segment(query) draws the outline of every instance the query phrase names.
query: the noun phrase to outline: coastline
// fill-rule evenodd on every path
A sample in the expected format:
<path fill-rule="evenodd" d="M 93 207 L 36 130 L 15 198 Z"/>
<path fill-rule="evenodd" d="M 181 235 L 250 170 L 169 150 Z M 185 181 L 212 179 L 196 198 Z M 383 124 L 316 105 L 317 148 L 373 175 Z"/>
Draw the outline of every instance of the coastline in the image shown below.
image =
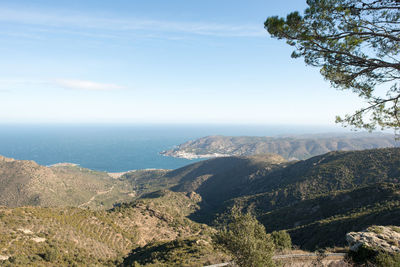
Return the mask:
<path fill-rule="evenodd" d="M 234 155 L 228 154 L 217 153 L 203 154 L 197 154 L 189 152 L 181 151 L 174 151 L 172 152 L 164 151 L 159 153 L 162 155 L 168 157 L 181 158 L 190 160 L 197 159 L 205 159 L 221 157 L 229 157 Z"/>

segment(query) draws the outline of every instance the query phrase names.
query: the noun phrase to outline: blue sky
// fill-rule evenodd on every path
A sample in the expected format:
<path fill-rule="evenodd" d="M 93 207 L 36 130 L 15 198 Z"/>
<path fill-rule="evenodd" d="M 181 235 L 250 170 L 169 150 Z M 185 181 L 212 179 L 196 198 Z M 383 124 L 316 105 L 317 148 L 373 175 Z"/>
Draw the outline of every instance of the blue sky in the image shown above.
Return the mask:
<path fill-rule="evenodd" d="M 304 11 L 306 1 L 294 0 L 270 1 L 183 0 L 179 1 L 152 0 L 74 1 L 5 0 L 0 2 L 0 122 L 41 123 L 87 123 L 109 122 L 126 123 L 229 123 L 334 125 L 334 116 L 351 112 L 362 104 L 357 97 L 347 92 L 335 91 L 320 75 L 318 69 L 306 66 L 302 60 L 289 58 L 292 50 L 284 41 L 271 39 L 263 28 L 263 23 L 268 16 L 283 15 L 296 10 Z"/>

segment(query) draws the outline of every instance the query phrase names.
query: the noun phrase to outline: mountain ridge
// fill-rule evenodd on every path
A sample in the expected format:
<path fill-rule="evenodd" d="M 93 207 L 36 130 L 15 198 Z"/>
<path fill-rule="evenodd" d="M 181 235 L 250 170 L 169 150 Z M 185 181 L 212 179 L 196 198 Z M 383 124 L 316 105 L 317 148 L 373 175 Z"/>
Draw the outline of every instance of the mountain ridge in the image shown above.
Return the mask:
<path fill-rule="evenodd" d="M 357 134 L 337 134 L 315 135 L 283 136 L 284 137 L 240 136 L 223 136 L 219 135 L 213 136 L 207 136 L 178 145 L 177 147 L 169 150 L 160 152 L 164 156 L 192 159 L 197 158 L 205 158 L 235 156 L 245 156 L 270 153 L 278 154 L 289 160 L 300 160 L 305 159 L 332 151 L 339 150 L 358 150 L 399 146 L 400 145 L 395 139 L 393 135 L 387 134 L 372 134 L 361 133 Z"/>

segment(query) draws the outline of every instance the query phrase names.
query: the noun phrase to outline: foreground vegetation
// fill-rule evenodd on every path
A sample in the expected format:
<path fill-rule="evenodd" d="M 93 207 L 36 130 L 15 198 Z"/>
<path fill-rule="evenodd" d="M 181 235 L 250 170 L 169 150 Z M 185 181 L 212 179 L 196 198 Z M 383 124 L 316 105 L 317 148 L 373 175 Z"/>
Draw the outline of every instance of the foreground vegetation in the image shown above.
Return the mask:
<path fill-rule="evenodd" d="M 170 241 L 179 238 L 191 238 L 204 239 L 210 236 L 213 230 L 205 225 L 198 224 L 186 218 L 187 213 L 197 208 L 196 202 L 182 194 L 168 191 L 164 191 L 131 203 L 120 206 L 108 211 L 95 211 L 87 209 L 73 208 L 54 208 L 24 207 L 11 209 L 3 207 L 0 211 L 0 255 L 9 257 L 3 264 L 8 265 L 13 265 L 25 266 L 29 264 L 54 266 L 55 265 L 108 265 L 112 266 L 123 262 L 123 257 L 129 254 L 131 250 L 159 240 Z M 186 207 L 180 210 L 179 207 Z"/>

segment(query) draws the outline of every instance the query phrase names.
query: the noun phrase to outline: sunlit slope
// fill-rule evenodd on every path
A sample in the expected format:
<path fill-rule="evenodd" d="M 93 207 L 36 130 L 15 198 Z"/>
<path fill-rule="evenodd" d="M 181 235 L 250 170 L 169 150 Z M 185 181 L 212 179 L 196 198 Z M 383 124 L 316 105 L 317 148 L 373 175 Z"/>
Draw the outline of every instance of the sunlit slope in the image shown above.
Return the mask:
<path fill-rule="evenodd" d="M 114 202 L 118 202 L 132 199 L 131 195 L 131 188 L 127 182 L 111 178 L 107 173 L 94 171 L 77 166 L 67 165 L 62 165 L 50 167 L 41 166 L 33 161 L 18 160 L 2 157 L 0 157 L 0 205 L 11 207 L 26 206 L 53 206 L 51 207 L 69 206 L 99 208 L 110 208 Z"/>
<path fill-rule="evenodd" d="M 186 142 L 173 149 L 160 153 L 167 156 L 187 158 L 203 158 L 219 156 L 245 156 L 269 153 L 278 154 L 289 160 L 296 159 L 305 159 L 332 151 L 341 150 L 347 151 L 391 147 L 396 146 L 394 136 L 389 134 L 374 134 L 360 133 L 358 134 L 335 134 L 303 135 L 283 137 L 227 136 L 209 136 Z"/>
<path fill-rule="evenodd" d="M 160 191 L 144 198 L 108 211 L 101 210 L 97 211 L 77 208 L 46 208 L 38 207 L 0 208 L 0 256 L 9 257 L 8 263 L 18 263 L 22 266 L 28 264 L 53 266 L 58 265 L 104 265 L 109 264 L 113 266 L 133 249 L 155 241 L 162 241 L 167 242 L 178 238 L 200 238 L 208 236 L 212 230 L 208 227 L 194 222 L 185 217 L 198 208 L 197 201 L 190 198 L 184 194 L 167 191 Z"/>

